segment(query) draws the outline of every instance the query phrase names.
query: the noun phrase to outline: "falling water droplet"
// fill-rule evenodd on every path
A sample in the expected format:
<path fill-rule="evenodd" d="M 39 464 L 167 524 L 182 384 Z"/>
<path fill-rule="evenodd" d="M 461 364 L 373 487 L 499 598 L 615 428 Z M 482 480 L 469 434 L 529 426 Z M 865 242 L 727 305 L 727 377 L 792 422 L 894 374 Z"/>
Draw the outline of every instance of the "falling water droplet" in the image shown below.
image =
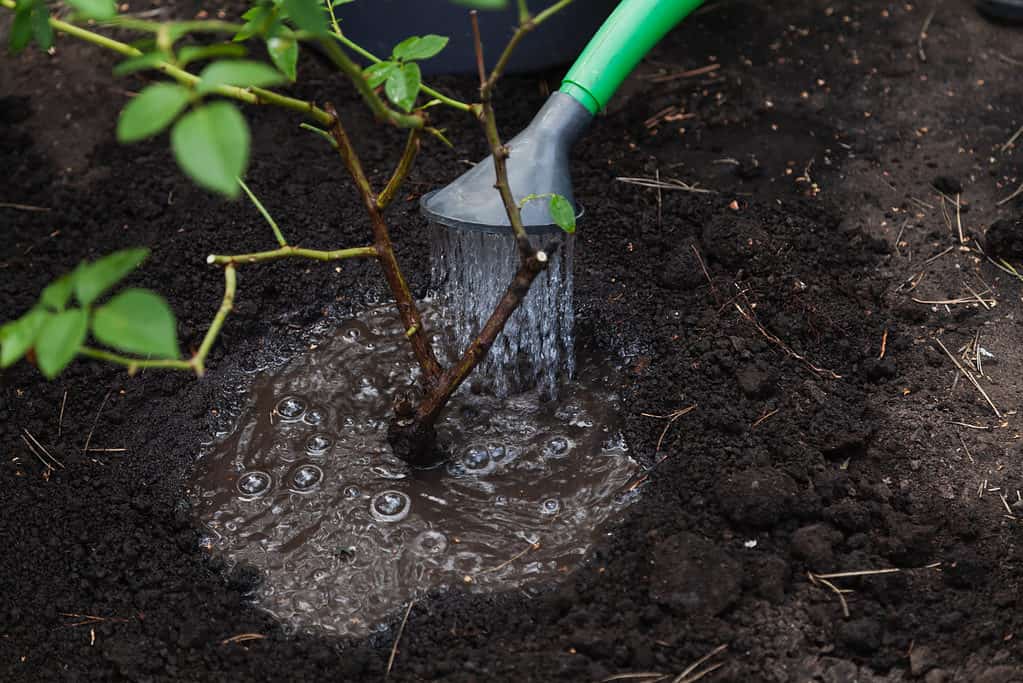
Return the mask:
<path fill-rule="evenodd" d="M 305 464 L 296 469 L 292 475 L 291 480 L 293 490 L 304 493 L 310 491 L 318 485 L 323 478 L 323 471 L 320 467 L 310 464 Z"/>
<path fill-rule="evenodd" d="M 251 471 L 242 474 L 238 480 L 237 489 L 243 496 L 258 497 L 264 494 L 269 490 L 272 480 L 270 475 L 261 471 Z"/>
<path fill-rule="evenodd" d="M 278 402 L 275 410 L 283 422 L 294 422 L 301 419 L 306 410 L 306 404 L 304 400 L 296 396 L 287 396 Z"/>
<path fill-rule="evenodd" d="M 397 522 L 408 516 L 411 506 L 411 500 L 405 493 L 393 490 L 386 490 L 373 497 L 370 507 L 372 516 L 379 521 L 388 522 Z"/>

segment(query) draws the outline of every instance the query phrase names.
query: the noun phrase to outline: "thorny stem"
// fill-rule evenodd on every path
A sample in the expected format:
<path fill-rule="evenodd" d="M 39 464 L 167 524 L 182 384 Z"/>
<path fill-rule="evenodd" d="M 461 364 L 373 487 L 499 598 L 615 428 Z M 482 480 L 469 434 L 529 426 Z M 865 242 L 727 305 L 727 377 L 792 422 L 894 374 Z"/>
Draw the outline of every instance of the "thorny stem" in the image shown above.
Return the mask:
<path fill-rule="evenodd" d="M 395 301 L 404 329 L 415 331 L 408 337 L 414 353 L 422 369 L 426 388 L 432 388 L 442 370 L 430 343 L 419 311 L 396 258 L 387 226 L 374 194 L 354 148 L 332 105 L 326 105 L 334 120 L 330 132 L 336 143 L 340 155 L 355 184 L 371 222 L 377 256 Z"/>
<path fill-rule="evenodd" d="M 159 368 L 168 369 L 191 370 L 201 377 L 205 371 L 205 361 L 220 331 L 227 316 L 232 309 L 237 286 L 236 274 L 234 264 L 229 264 L 224 268 L 225 286 L 221 304 L 208 329 L 199 348 L 190 359 L 145 359 L 135 358 L 83 345 L 78 352 L 84 356 L 125 366 L 131 375 L 142 369 Z"/>
<path fill-rule="evenodd" d="M 327 251 L 301 248 L 295 246 L 285 245 L 277 249 L 268 251 L 231 255 L 208 255 L 207 262 L 212 265 L 236 265 L 257 263 L 293 257 L 297 257 L 323 261 L 332 261 L 352 258 L 367 257 L 377 257 L 377 250 L 373 246 L 349 248 Z"/>
<path fill-rule="evenodd" d="M 193 366 L 189 360 L 173 359 L 141 359 L 129 357 L 88 346 L 81 346 L 78 352 L 84 356 L 117 364 L 127 366 L 129 374 L 134 374 L 141 369 L 156 368 L 186 370 L 192 370 Z"/>
<path fill-rule="evenodd" d="M 288 247 L 287 242 L 276 222 L 260 201 L 241 178 L 236 178 L 239 184 L 250 200 L 270 226 L 274 234 L 276 239 L 281 247 Z"/>
<path fill-rule="evenodd" d="M 243 88 L 232 86 L 222 85 L 215 88 L 212 93 L 255 105 L 272 105 L 301 112 L 325 126 L 332 122 L 329 114 L 312 103 L 283 95 L 260 88 Z M 127 44 L 50 16 L 49 23 L 53 29 L 127 57 L 142 57 L 143 52 Z M 199 77 L 166 61 L 156 62 L 153 68 L 161 72 L 188 87 L 195 87 L 200 81 Z M 14 0 L 0 0 L 0 5 L 11 10 L 17 9 Z"/>
<path fill-rule="evenodd" d="M 192 360 L 196 374 L 200 376 L 205 372 L 205 360 L 219 333 L 227 316 L 233 308 L 237 282 L 235 266 L 231 263 L 224 267 L 225 283 L 224 293 L 221 304 L 197 351 Z"/>
<path fill-rule="evenodd" d="M 350 79 L 367 105 L 379 120 L 387 121 L 399 127 L 420 129 L 425 126 L 425 116 L 419 113 L 405 114 L 390 108 L 369 84 L 358 65 L 353 62 L 334 39 L 323 39 L 319 43 L 333 63 Z"/>
<path fill-rule="evenodd" d="M 494 74 L 489 79 L 485 77 L 485 67 L 477 15 L 473 10 L 470 14 L 472 24 L 474 43 L 480 75 L 480 94 L 481 102 L 480 119 L 492 156 L 495 169 L 495 188 L 499 191 L 517 243 L 521 263 L 525 264 L 535 253 L 522 222 L 520 209 L 514 199 L 508 179 L 506 162 L 509 155 L 508 149 L 502 142 L 498 131 L 491 97 Z M 521 24 L 510 41 L 509 46 L 521 39 L 523 32 Z M 510 53 L 507 47 L 502 57 Z"/>
<path fill-rule="evenodd" d="M 524 2 L 520 2 L 519 8 L 520 12 L 520 23 L 499 58 L 488 78 L 481 80 L 481 99 L 489 96 L 497 82 L 503 74 L 505 68 L 511 56 L 521 41 L 526 35 L 572 2 L 574 0 L 560 0 L 532 17 L 530 17 Z M 474 38 L 478 39 L 478 27 L 474 31 Z"/>
<path fill-rule="evenodd" d="M 173 22 L 173 26 L 187 33 L 238 33 L 244 25 L 221 20 L 194 20 L 188 21 Z M 125 16 L 112 19 L 102 23 L 112 27 L 157 33 L 169 25 L 163 22 L 143 20 Z M 341 44 L 374 63 L 383 61 L 342 33 L 330 2 L 325 2 L 330 14 L 332 26 L 332 34 Z M 441 93 L 423 83 L 421 90 L 432 97 L 453 108 L 466 112 L 471 112 L 471 105 Z M 308 40 L 315 37 L 304 31 L 294 31 L 295 36 L 300 40 Z"/>
<path fill-rule="evenodd" d="M 335 14 L 333 4 L 328 0 L 326 5 L 330 15 L 332 30 L 331 34 L 343 45 L 375 64 L 384 61 L 353 41 L 343 34 Z M 421 84 L 421 91 L 453 108 L 466 112 L 472 112 L 471 105 L 443 94 L 425 84 Z"/>
<path fill-rule="evenodd" d="M 384 209 L 390 204 L 411 170 L 414 161 L 420 149 L 420 132 L 415 129 L 411 129 L 408 135 L 405 148 L 396 168 L 384 189 L 376 199 L 377 209 Z"/>
<path fill-rule="evenodd" d="M 432 425 L 436 420 L 440 412 L 457 389 L 486 355 L 508 320 L 524 299 L 537 275 L 548 266 L 548 254 L 544 251 L 538 251 L 521 265 L 507 289 L 478 335 L 469 345 L 457 363 L 446 370 L 438 381 L 437 390 L 428 395 L 418 408 L 416 414 L 417 421 L 422 424 Z"/>
<path fill-rule="evenodd" d="M 517 242 L 520 256 L 520 267 L 486 323 L 466 349 L 457 363 L 446 370 L 439 379 L 434 390 L 430 392 L 417 408 L 414 422 L 403 426 L 399 420 L 392 428 L 392 443 L 401 443 L 402 429 L 412 438 L 435 435 L 434 426 L 442 410 L 458 388 L 486 355 L 511 316 L 521 304 L 536 277 L 547 267 L 551 249 L 540 251 L 533 247 L 522 223 L 520 211 L 509 187 L 506 163 L 509 151 L 500 140 L 491 99 L 493 87 L 499 78 L 509 56 L 524 34 L 569 4 L 572 0 L 561 0 L 530 20 L 524 1 L 519 4 L 522 20 L 491 75 L 486 78 L 477 14 L 474 10 L 470 13 L 480 80 L 481 104 L 478 111 L 494 161 L 496 182 L 494 187 L 499 191 Z M 421 457 L 422 453 L 411 453 L 411 457 Z"/>

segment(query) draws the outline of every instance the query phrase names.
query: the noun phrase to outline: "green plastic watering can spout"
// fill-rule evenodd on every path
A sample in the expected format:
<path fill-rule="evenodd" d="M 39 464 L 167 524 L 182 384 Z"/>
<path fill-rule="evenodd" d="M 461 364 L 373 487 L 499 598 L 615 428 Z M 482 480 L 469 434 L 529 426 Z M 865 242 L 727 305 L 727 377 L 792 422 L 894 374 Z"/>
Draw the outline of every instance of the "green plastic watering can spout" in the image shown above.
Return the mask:
<path fill-rule="evenodd" d="M 702 0 L 624 0 L 608 18 L 589 43 L 563 80 L 560 91 L 573 97 L 593 115 L 602 110 L 624 80 L 647 53 L 673 27 L 702 4 Z"/>
<path fill-rule="evenodd" d="M 703 0 L 623 0 L 591 40 L 566 76 L 559 91 L 553 94 L 528 127 L 508 143 L 510 155 L 507 161 L 509 184 L 516 201 L 531 195 L 560 194 L 574 204 L 569 166 L 571 146 L 643 57 L 670 29 L 701 4 Z M 501 198 L 494 189 L 495 177 L 492 158 L 488 157 L 443 189 L 424 195 L 420 208 L 430 220 L 453 228 L 503 232 L 509 224 Z M 524 226 L 531 232 L 559 231 L 549 213 L 548 202 L 533 201 L 525 204 L 521 211 Z"/>

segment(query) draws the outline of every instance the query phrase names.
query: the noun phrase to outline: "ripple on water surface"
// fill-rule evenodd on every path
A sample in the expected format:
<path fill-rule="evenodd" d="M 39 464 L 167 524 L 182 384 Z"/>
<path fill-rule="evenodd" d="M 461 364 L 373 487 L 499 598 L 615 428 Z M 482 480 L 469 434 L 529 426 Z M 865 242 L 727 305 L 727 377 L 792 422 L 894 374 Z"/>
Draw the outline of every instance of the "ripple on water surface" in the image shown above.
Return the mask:
<path fill-rule="evenodd" d="M 575 382 L 561 390 L 559 401 L 544 403 L 532 392 L 501 400 L 460 390 L 439 427 L 452 458 L 443 467 L 413 474 L 389 453 L 385 438 L 393 391 L 414 381 L 418 373 L 391 308 L 381 306 L 341 325 L 337 333 L 278 372 L 257 375 L 234 429 L 210 448 L 197 469 L 193 490 L 201 520 L 210 529 L 202 544 L 228 560 L 256 566 L 266 577 L 256 593 L 257 603 L 289 624 L 354 635 L 366 634 L 393 615 L 405 601 L 435 587 L 455 586 L 472 591 L 505 591 L 531 581 L 557 579 L 583 559 L 601 523 L 626 503 L 622 491 L 636 470 L 618 429 L 612 370 L 581 358 Z"/>

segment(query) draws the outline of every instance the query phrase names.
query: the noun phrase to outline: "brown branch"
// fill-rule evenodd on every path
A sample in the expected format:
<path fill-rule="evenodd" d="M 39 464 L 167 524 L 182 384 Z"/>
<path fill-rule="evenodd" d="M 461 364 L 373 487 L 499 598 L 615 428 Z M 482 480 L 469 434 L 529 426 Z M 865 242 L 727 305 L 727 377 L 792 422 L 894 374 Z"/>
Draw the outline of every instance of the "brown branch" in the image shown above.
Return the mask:
<path fill-rule="evenodd" d="M 420 424 L 432 425 L 442 409 L 453 394 L 486 355 L 508 320 L 524 299 L 537 275 L 548 266 L 548 254 L 544 251 L 538 251 L 521 265 L 501 299 L 477 336 L 468 346 L 457 364 L 448 368 L 439 379 L 436 389 L 427 396 L 417 409 L 416 419 Z"/>
<path fill-rule="evenodd" d="M 376 204 L 379 209 L 385 209 L 392 201 L 411 170 L 414 161 L 421 147 L 420 131 L 416 129 L 411 129 L 408 135 L 406 145 L 398 164 L 384 189 L 377 198 Z"/>
<path fill-rule="evenodd" d="M 319 43 L 328 57 L 351 81 L 364 101 L 378 119 L 389 122 L 401 128 L 408 128 L 421 129 L 426 125 L 426 118 L 424 113 L 402 113 L 391 108 L 386 103 L 369 84 L 359 67 L 348 56 L 335 40 L 325 38 Z M 333 112 L 335 122 L 337 119 L 336 112 Z"/>
<path fill-rule="evenodd" d="M 335 118 L 329 132 L 337 144 L 338 151 L 358 190 L 371 223 L 377 257 L 395 301 L 404 329 L 416 331 L 408 337 L 414 353 L 424 373 L 424 385 L 430 388 L 441 374 L 442 369 L 430 344 L 421 316 L 395 256 L 388 228 L 378 205 L 378 199 L 374 194 L 353 146 L 343 127 L 334 107 L 328 103 L 324 108 Z"/>
<path fill-rule="evenodd" d="M 471 15 L 475 49 L 481 77 L 480 93 L 481 101 L 479 116 L 492 155 L 495 171 L 495 187 L 500 193 L 520 253 L 520 261 L 524 266 L 535 254 L 535 250 L 530 242 L 521 218 L 521 213 L 512 193 L 508 179 L 506 162 L 509 155 L 508 148 L 501 142 L 491 99 L 494 73 L 490 79 L 484 80 L 482 43 L 476 14 L 474 11 Z M 509 43 L 516 42 L 517 37 L 521 38 L 522 29 L 521 25 Z"/>
<path fill-rule="evenodd" d="M 487 99 L 491 92 L 502 75 L 512 54 L 526 35 L 552 16 L 570 4 L 574 0 L 560 0 L 533 17 L 520 17 L 519 25 L 500 56 L 494 68 L 486 79 L 482 78 L 482 68 L 481 71 L 481 99 Z M 478 28 L 474 28 L 474 36 L 478 36 Z M 478 62 L 482 66 L 482 57 L 478 55 Z"/>

